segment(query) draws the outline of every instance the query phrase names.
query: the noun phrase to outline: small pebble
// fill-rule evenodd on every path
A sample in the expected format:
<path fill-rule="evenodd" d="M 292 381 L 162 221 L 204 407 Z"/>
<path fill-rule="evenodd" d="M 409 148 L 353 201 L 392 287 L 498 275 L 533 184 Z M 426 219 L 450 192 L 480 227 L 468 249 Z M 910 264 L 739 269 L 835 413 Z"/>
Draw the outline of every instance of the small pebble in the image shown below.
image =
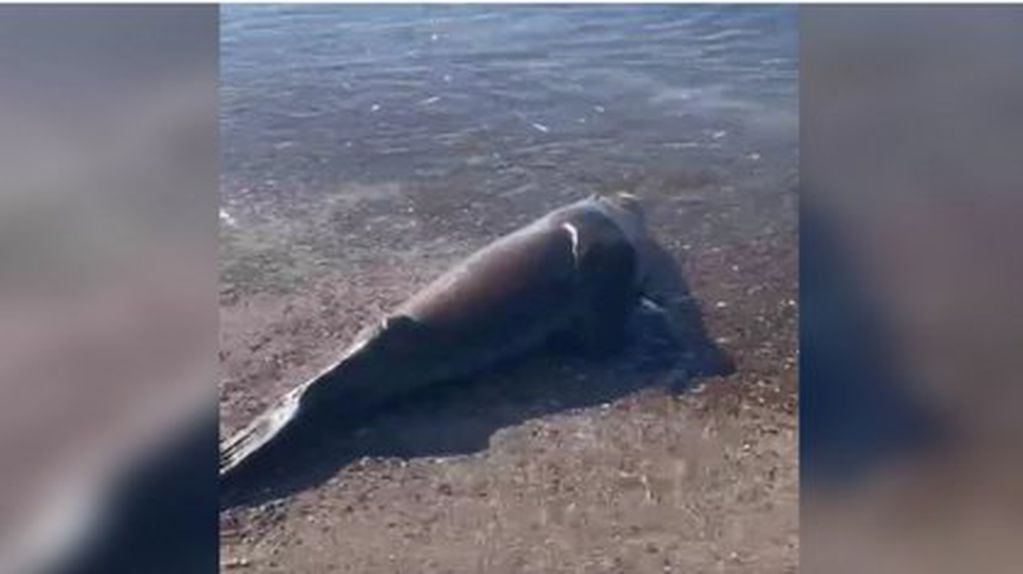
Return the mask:
<path fill-rule="evenodd" d="M 244 568 L 249 566 L 249 561 L 245 558 L 235 558 L 227 561 L 224 565 L 225 569 L 229 569 Z"/>

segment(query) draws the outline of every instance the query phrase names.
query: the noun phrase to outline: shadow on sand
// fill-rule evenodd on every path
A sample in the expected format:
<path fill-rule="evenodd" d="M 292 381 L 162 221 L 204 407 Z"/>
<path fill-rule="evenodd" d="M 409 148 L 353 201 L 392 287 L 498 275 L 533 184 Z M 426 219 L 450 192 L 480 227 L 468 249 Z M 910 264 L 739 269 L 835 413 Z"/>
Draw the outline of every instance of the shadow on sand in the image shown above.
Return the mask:
<path fill-rule="evenodd" d="M 653 297 L 664 309 L 658 312 L 640 305 L 629 321 L 629 341 L 619 354 L 595 360 L 552 346 L 497 366 L 469 379 L 447 381 L 398 398 L 382 408 L 364 411 L 339 412 L 335 423 L 305 429 L 294 436 L 271 456 L 255 461 L 222 486 L 221 507 L 252 506 L 299 492 L 329 480 L 347 465 L 365 456 L 406 458 L 467 454 L 485 450 L 496 430 L 544 415 L 603 404 L 651 386 L 667 386 L 677 392 L 685 389 L 693 378 L 730 375 L 735 366 L 706 334 L 701 312 L 675 259 L 657 247 Z"/>

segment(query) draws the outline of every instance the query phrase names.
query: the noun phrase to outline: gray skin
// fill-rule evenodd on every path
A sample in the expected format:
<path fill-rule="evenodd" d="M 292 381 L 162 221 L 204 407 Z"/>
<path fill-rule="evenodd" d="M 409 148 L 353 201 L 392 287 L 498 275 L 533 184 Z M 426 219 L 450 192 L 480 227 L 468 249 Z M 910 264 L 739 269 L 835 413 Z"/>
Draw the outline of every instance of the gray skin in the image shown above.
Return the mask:
<path fill-rule="evenodd" d="M 639 202 L 631 195 L 619 194 L 613 198 L 593 196 L 554 211 L 531 224 L 496 241 L 461 262 L 396 309 L 381 322 L 363 331 L 335 364 L 292 391 L 248 426 L 221 445 L 220 474 L 225 478 L 271 449 L 296 427 L 322 417 L 336 417 L 341 405 L 371 407 L 428 384 L 475 373 L 497 362 L 534 349 L 553 336 L 567 335 L 587 350 L 598 354 L 617 348 L 623 342 L 626 320 L 640 298 L 645 274 L 644 254 L 649 241 Z"/>

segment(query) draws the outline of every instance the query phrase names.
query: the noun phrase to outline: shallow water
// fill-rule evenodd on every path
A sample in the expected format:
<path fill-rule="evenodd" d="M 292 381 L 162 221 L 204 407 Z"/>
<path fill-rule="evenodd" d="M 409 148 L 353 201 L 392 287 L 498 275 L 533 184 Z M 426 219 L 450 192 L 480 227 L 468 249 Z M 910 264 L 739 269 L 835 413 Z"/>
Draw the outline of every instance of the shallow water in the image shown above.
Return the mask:
<path fill-rule="evenodd" d="M 478 569 L 478 532 L 494 535 L 487 571 L 585 569 L 659 572 L 672 563 L 697 572 L 721 566 L 722 552 L 753 557 L 764 570 L 787 571 L 796 563 L 795 406 L 796 177 L 798 160 L 796 10 L 681 7 L 229 7 L 222 9 L 221 431 L 236 430 L 295 384 L 319 373 L 357 333 L 457 259 L 554 207 L 596 192 L 627 190 L 642 196 L 652 230 L 692 283 L 682 323 L 735 359 L 738 371 L 691 396 L 701 408 L 641 390 L 670 385 L 681 390 L 695 370 L 668 371 L 667 361 L 649 361 L 651 335 L 638 328 L 627 352 L 607 362 L 542 355 L 461 385 L 433 387 L 371 417 L 356 434 L 334 436 L 322 450 L 312 449 L 259 496 L 285 496 L 287 510 L 233 508 L 222 513 L 222 530 L 238 536 L 224 546 L 224 557 L 243 557 L 256 571 L 337 569 L 337 559 L 358 571 L 393 571 L 399 563 L 411 569 Z M 703 411 L 712 419 L 711 452 L 729 453 L 756 443 L 756 456 L 726 456 L 727 465 L 697 458 L 681 437 Z M 553 508 L 578 509 L 577 520 L 537 528 L 536 515 Z M 649 505 L 659 485 L 675 484 L 687 467 L 702 468 L 661 504 Z M 645 494 L 621 480 L 637 460 L 651 476 Z M 657 536 L 676 538 L 682 523 L 683 543 L 661 554 L 648 549 Z M 380 474 L 353 459 L 402 457 Z M 743 524 L 741 546 L 716 524 Z M 770 420 L 745 410 L 750 405 L 769 410 Z M 559 501 L 550 497 L 551 483 L 563 485 Z M 559 537 L 563 555 L 547 552 Z M 620 535 L 614 524 L 638 524 Z M 487 457 L 460 457 L 484 450 Z"/>
<path fill-rule="evenodd" d="M 627 189 L 645 197 L 667 234 L 709 244 L 748 240 L 782 225 L 795 226 L 792 196 L 797 162 L 797 39 L 795 9 L 675 6 L 609 7 L 367 7 L 227 6 L 222 9 L 221 72 L 222 182 L 225 267 L 261 252 L 260 269 L 309 267 L 350 258 L 360 250 L 414 250 L 438 238 L 470 244 L 508 230 L 553 207 L 594 192 Z M 228 282 L 258 281 L 252 275 L 228 270 Z"/>

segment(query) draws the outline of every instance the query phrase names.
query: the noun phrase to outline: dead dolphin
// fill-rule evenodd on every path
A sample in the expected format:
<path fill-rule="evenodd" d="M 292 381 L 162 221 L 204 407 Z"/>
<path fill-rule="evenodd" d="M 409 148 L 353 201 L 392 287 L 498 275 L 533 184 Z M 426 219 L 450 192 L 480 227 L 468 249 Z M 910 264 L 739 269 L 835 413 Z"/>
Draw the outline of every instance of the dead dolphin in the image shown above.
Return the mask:
<path fill-rule="evenodd" d="M 496 362 L 530 350 L 556 334 L 574 337 L 587 349 L 598 353 L 617 347 L 623 341 L 627 317 L 640 299 L 644 274 L 644 246 L 649 242 L 642 211 L 634 195 L 620 194 L 612 198 L 594 196 L 556 210 L 529 225 L 490 244 L 435 280 L 379 323 L 363 331 L 335 364 L 289 393 L 256 420 L 221 445 L 220 475 L 226 477 L 256 458 L 300 424 L 322 417 L 336 416 L 340 405 L 372 406 L 430 383 L 471 374 Z"/>

